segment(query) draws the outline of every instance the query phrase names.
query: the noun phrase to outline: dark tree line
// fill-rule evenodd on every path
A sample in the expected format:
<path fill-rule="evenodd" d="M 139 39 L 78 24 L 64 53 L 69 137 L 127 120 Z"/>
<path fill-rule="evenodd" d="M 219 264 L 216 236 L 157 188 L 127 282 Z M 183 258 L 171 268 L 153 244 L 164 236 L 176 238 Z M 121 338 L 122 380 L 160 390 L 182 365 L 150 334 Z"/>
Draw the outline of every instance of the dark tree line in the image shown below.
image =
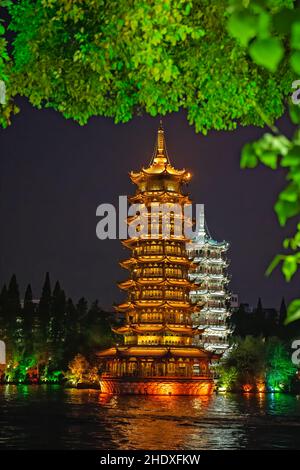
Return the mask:
<path fill-rule="evenodd" d="M 12 381 L 20 381 L 27 375 L 26 371 L 32 371 L 38 381 L 42 376 L 45 381 L 58 376 L 59 371 L 66 369 L 69 362 L 76 354 L 80 353 L 86 356 L 92 355 L 95 349 L 111 345 L 112 336 L 108 318 L 109 314 L 103 311 L 96 301 L 89 305 L 84 296 L 75 304 L 71 298 L 67 298 L 64 290 L 57 280 L 52 290 L 49 273 L 47 273 L 40 298 L 38 302 L 33 300 L 32 286 L 27 286 L 23 302 L 21 301 L 19 288 L 15 274 L 13 275 L 8 285 L 4 285 L 0 294 L 0 339 L 5 340 L 7 351 L 7 364 L 6 371 L 10 376 Z"/>
<path fill-rule="evenodd" d="M 285 323 L 287 312 L 286 304 L 283 297 L 279 310 L 263 308 L 261 297 L 259 298 L 256 308 L 252 311 L 248 313 L 246 304 L 241 304 L 237 310 L 233 312 L 230 321 L 230 325 L 233 330 L 233 336 L 237 336 L 241 338 L 248 336 L 269 338 L 272 337 L 277 337 L 283 340 L 289 340 L 293 338 L 300 337 L 300 320 L 286 326 Z"/>

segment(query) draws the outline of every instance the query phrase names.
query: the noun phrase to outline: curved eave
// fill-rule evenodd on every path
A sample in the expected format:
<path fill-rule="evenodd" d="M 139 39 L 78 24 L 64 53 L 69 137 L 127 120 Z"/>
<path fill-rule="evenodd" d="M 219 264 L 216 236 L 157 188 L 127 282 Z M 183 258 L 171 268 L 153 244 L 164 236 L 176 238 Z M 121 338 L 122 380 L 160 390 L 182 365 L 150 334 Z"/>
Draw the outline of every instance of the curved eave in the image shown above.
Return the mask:
<path fill-rule="evenodd" d="M 128 358 L 145 357 L 153 358 L 158 357 L 168 357 L 181 358 L 179 357 L 192 358 L 205 359 L 207 360 L 214 359 L 214 353 L 211 353 L 200 348 L 192 347 L 183 347 L 173 348 L 154 346 L 150 347 L 140 346 L 134 346 L 130 347 L 110 348 L 106 350 L 97 352 L 96 356 L 100 358 L 111 358 L 126 357 Z M 216 358 L 220 358 L 220 355 L 216 355 L 215 354 Z"/>
<path fill-rule="evenodd" d="M 132 332 L 132 329 L 128 326 L 120 326 L 122 327 L 112 328 L 112 330 L 113 332 L 121 335 L 124 334 Z"/>
<path fill-rule="evenodd" d="M 136 286 L 136 282 L 133 280 L 127 280 L 117 283 L 117 285 L 118 287 L 123 290 L 127 290 L 131 288 Z"/>
<path fill-rule="evenodd" d="M 177 302 L 169 300 L 165 301 L 156 301 L 158 300 L 151 301 L 147 300 L 145 301 L 136 301 L 135 304 L 138 307 L 143 307 L 147 306 L 152 307 L 150 306 L 156 307 L 160 307 L 167 306 L 175 308 L 182 308 L 186 309 L 191 307 L 190 303 L 184 302 Z"/>
<path fill-rule="evenodd" d="M 120 265 L 125 268 L 127 268 L 127 266 L 134 265 L 138 263 L 153 263 L 157 262 L 158 263 L 160 262 L 176 264 L 182 264 L 191 265 L 191 261 L 187 258 L 183 257 L 173 257 L 162 255 L 148 255 L 144 256 L 139 256 L 136 258 L 130 258 L 126 260 L 120 262 Z"/>
<path fill-rule="evenodd" d="M 229 243 L 225 241 L 221 242 L 218 242 L 214 240 L 210 239 L 203 242 L 200 241 L 197 237 L 192 238 L 191 242 L 190 249 L 203 249 L 207 247 L 217 249 L 223 252 L 223 251 L 227 251 L 229 248 Z"/>
<path fill-rule="evenodd" d="M 173 333 L 177 333 L 190 335 L 190 336 L 201 333 L 199 329 L 191 327 L 186 327 L 178 326 L 180 327 L 165 325 L 160 324 L 156 326 L 152 324 L 148 324 L 144 323 L 146 324 L 141 324 L 137 326 L 124 326 L 117 328 L 112 329 L 115 333 L 120 334 L 137 333 L 135 334 L 156 333 L 160 333 L 164 331 L 169 331 Z"/>
<path fill-rule="evenodd" d="M 141 171 L 147 176 L 152 176 L 164 174 L 176 177 L 181 177 L 187 174 L 188 173 L 185 169 L 179 170 L 175 169 L 172 165 L 169 164 L 157 165 L 154 164 L 147 168 L 143 167 Z"/>
<path fill-rule="evenodd" d="M 187 182 L 190 178 L 190 176 L 186 169 L 176 170 L 174 167 L 167 163 L 160 164 L 153 164 L 147 168 L 143 167 L 140 171 L 136 172 L 132 171 L 130 172 L 130 176 L 131 180 L 135 183 L 152 176 L 164 175 L 168 176 L 172 176 L 175 178 L 185 178 Z"/>
<path fill-rule="evenodd" d="M 127 248 L 129 248 L 133 245 L 143 245 L 143 243 L 148 242 L 166 241 L 170 243 L 175 242 L 182 242 L 186 243 L 188 239 L 186 237 L 182 236 L 177 236 L 179 237 L 172 236 L 172 238 L 165 238 L 161 235 L 154 239 L 150 234 L 149 236 L 145 237 L 137 237 L 125 239 L 120 242 Z"/>
<path fill-rule="evenodd" d="M 208 352 L 203 349 L 194 347 L 190 347 L 192 348 L 177 348 L 179 349 L 171 348 L 170 351 L 171 355 L 175 357 L 184 357 L 188 358 L 189 357 L 193 358 L 206 359 L 210 358 L 210 356 Z"/>
<path fill-rule="evenodd" d="M 167 301 L 163 300 L 155 300 L 151 301 L 151 300 L 138 301 L 139 300 L 132 302 L 126 302 L 118 305 L 114 307 L 116 311 L 123 312 L 125 312 L 129 310 L 133 310 L 136 308 L 140 309 L 148 307 L 150 308 L 153 307 L 169 307 L 183 309 L 189 309 L 193 310 L 195 308 L 190 303 L 186 302 L 179 302 L 168 300 Z"/>
<path fill-rule="evenodd" d="M 181 333 L 186 334 L 191 336 L 194 335 L 199 334 L 197 329 L 196 329 L 192 327 L 172 327 L 168 325 L 166 325 L 166 330 L 168 330 L 173 333 Z"/>
<path fill-rule="evenodd" d="M 192 239 L 190 248 L 193 249 L 202 249 L 206 247 L 220 249 L 220 251 L 222 251 L 227 250 L 230 246 L 229 242 L 225 240 L 221 241 L 217 241 L 210 237 L 206 234 L 203 235 L 203 233 L 197 233 Z"/>
<path fill-rule="evenodd" d="M 143 202 L 148 200 L 160 202 L 169 201 L 173 202 L 174 199 L 179 200 L 183 203 L 191 203 L 191 201 L 188 196 L 189 195 L 179 193 L 174 191 L 154 190 L 152 191 L 147 191 L 139 192 L 133 196 L 129 196 L 129 202 L 134 203 L 138 201 L 142 201 Z"/>
<path fill-rule="evenodd" d="M 111 357 L 115 357 L 117 354 L 117 348 L 113 347 L 102 351 L 97 352 L 94 354 L 98 357 L 102 357 L 104 358 Z"/>
<path fill-rule="evenodd" d="M 193 226 L 193 222 L 192 218 L 188 217 L 184 217 L 184 215 L 181 211 L 180 213 L 174 213 L 174 220 L 179 220 L 183 221 L 189 226 Z M 148 219 L 148 223 L 149 222 L 153 220 L 151 219 L 157 215 L 154 210 L 153 213 L 149 210 L 144 210 L 146 211 L 142 213 L 142 216 L 146 219 Z M 141 216 L 141 215 L 137 214 L 133 214 L 135 215 L 128 216 L 127 219 L 127 225 L 131 226 L 130 225 L 137 220 L 140 220 Z M 164 224 L 165 218 L 168 223 L 169 219 L 169 215 L 167 212 L 162 219 L 162 224 L 163 222 Z M 170 204 L 170 206 L 172 206 L 173 203 L 170 202 L 165 204 Z M 170 211 L 173 209 L 170 207 Z"/>
<path fill-rule="evenodd" d="M 119 312 L 126 312 L 126 311 L 134 309 L 134 304 L 130 302 L 128 302 L 114 306 L 115 310 Z"/>
<path fill-rule="evenodd" d="M 131 327 L 134 332 L 139 333 L 151 332 L 154 333 L 162 332 L 165 328 L 165 325 L 160 324 L 156 325 L 148 324 L 143 324 L 133 327 Z"/>
<path fill-rule="evenodd" d="M 141 279 L 141 278 L 137 281 L 133 280 L 129 280 L 123 281 L 117 284 L 120 289 L 127 290 L 131 288 L 138 287 L 142 287 L 148 285 L 160 285 L 158 286 L 165 285 L 182 287 L 191 288 L 195 285 L 194 284 L 185 279 L 162 279 L 160 280 L 148 278 Z"/>

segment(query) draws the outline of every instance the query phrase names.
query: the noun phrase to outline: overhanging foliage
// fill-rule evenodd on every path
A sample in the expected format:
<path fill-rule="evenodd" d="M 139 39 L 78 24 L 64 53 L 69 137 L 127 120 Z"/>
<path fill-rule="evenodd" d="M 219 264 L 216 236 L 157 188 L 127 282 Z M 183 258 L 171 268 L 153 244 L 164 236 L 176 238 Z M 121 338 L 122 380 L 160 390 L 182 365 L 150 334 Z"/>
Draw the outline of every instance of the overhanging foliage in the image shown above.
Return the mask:
<path fill-rule="evenodd" d="M 136 114 L 145 112 L 153 116 L 185 109 L 190 123 L 194 125 L 196 130 L 205 134 L 210 129 L 234 129 L 238 124 L 264 126 L 264 121 L 257 111 L 257 107 L 264 109 L 272 122 L 284 112 L 284 100 L 290 90 L 291 76 L 287 60 L 282 58 L 280 69 L 276 75 L 252 61 L 244 47 L 230 35 L 227 23 L 230 13 L 228 1 L 192 0 L 120 0 L 116 1 L 94 0 L 19 0 L 13 3 L 6 1 L 11 18 L 9 29 L 14 31 L 12 58 L 8 78 L 11 96 L 24 95 L 36 107 L 51 107 L 62 113 L 66 118 L 72 118 L 84 125 L 91 116 L 108 116 L 114 118 L 115 122 L 126 122 Z M 283 4 L 292 5 L 291 1 L 280 2 L 273 0 L 274 8 L 278 10 Z M 8 123 L 7 109 L 3 109 L 2 124 Z M 278 43 L 284 38 L 284 34 L 278 33 Z"/>

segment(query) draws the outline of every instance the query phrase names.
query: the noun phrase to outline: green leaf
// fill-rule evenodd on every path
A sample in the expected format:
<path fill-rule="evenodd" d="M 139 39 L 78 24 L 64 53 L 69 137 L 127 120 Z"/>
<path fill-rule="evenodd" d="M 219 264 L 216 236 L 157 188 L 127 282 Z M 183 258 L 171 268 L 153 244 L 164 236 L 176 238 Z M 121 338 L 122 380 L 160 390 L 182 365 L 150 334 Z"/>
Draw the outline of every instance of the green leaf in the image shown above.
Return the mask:
<path fill-rule="evenodd" d="M 247 46 L 249 40 L 256 36 L 257 30 L 257 20 L 255 16 L 248 12 L 237 12 L 232 14 L 228 21 L 228 28 L 229 32 L 234 38 L 238 39 L 243 46 Z"/>
<path fill-rule="evenodd" d="M 291 142 L 283 135 L 275 135 L 267 133 L 263 135 L 263 137 L 254 143 L 255 149 L 257 153 L 260 157 L 267 151 L 271 151 L 276 153 L 276 155 L 283 155 L 287 154 L 291 146 Z"/>
<path fill-rule="evenodd" d="M 289 305 L 287 311 L 287 316 L 285 322 L 286 325 L 290 323 L 299 319 L 300 319 L 300 299 L 294 299 Z"/>
<path fill-rule="evenodd" d="M 187 4 L 185 8 L 184 13 L 185 15 L 189 15 L 191 10 L 191 4 Z"/>
<path fill-rule="evenodd" d="M 299 201 L 293 202 L 288 201 L 279 199 L 276 203 L 274 207 L 275 211 L 277 214 L 278 219 L 281 226 L 284 226 L 287 220 L 288 219 L 294 216 L 299 214 L 300 208 L 300 206 Z"/>
<path fill-rule="evenodd" d="M 5 29 L 0 23 L 0 35 L 3 35 L 5 33 Z"/>
<path fill-rule="evenodd" d="M 243 147 L 243 148 L 241 156 L 241 160 L 240 164 L 241 168 L 254 168 L 257 166 L 258 160 L 255 154 L 252 144 L 248 143 Z"/>
<path fill-rule="evenodd" d="M 294 124 L 300 124 L 300 104 L 298 105 L 294 104 L 290 104 L 289 109 L 289 113 L 291 120 L 293 123 Z"/>
<path fill-rule="evenodd" d="M 300 249 L 300 230 L 298 226 L 298 230 L 296 233 L 293 238 L 288 238 L 284 240 L 283 244 L 286 249 L 290 248 L 295 251 Z M 300 253 L 298 250 L 296 257 L 297 255 L 297 260 L 299 264 L 300 261 Z"/>
<path fill-rule="evenodd" d="M 295 49 L 300 50 L 300 22 L 296 22 L 292 24 L 291 33 L 291 47 Z"/>
<path fill-rule="evenodd" d="M 293 184 L 289 184 L 279 195 L 279 199 L 282 200 L 290 202 L 294 202 L 298 201 L 299 195 L 299 188 Z"/>
<path fill-rule="evenodd" d="M 293 52 L 290 58 L 290 63 L 293 70 L 298 74 L 300 74 L 300 51 L 297 51 Z"/>
<path fill-rule="evenodd" d="M 9 7 L 13 4 L 13 0 L 2 0 L 0 3 L 1 7 Z"/>
<path fill-rule="evenodd" d="M 283 262 L 282 269 L 282 271 L 285 277 L 287 282 L 289 282 L 297 270 L 298 265 L 296 257 L 292 255 L 287 255 L 289 256 L 286 256 Z"/>
<path fill-rule="evenodd" d="M 249 50 L 250 55 L 253 60 L 259 65 L 263 66 L 272 72 L 275 72 L 284 54 L 284 49 L 280 40 L 277 38 L 272 37 L 267 39 L 257 39 L 250 45 Z"/>
<path fill-rule="evenodd" d="M 288 173 L 287 178 L 295 184 L 300 188 L 300 165 L 293 165 L 295 166 L 290 166 L 290 170 Z M 300 193 L 300 190 L 299 191 Z"/>
<path fill-rule="evenodd" d="M 270 15 L 266 12 L 261 12 L 258 18 L 258 37 L 262 39 L 266 38 L 269 36 L 270 30 L 270 26 L 271 20 Z"/>
<path fill-rule="evenodd" d="M 276 153 L 270 151 L 266 151 L 261 155 L 260 159 L 262 163 L 274 170 L 277 168 L 277 162 L 278 158 Z"/>
<path fill-rule="evenodd" d="M 295 131 L 294 135 L 293 136 L 293 140 L 294 144 L 300 146 L 300 127 L 298 127 Z"/>
<path fill-rule="evenodd" d="M 276 255 L 268 267 L 265 274 L 268 276 L 269 276 L 278 265 L 284 259 L 284 255 L 278 255 L 280 254 Z"/>
<path fill-rule="evenodd" d="M 300 164 L 300 146 L 296 145 L 287 153 L 287 154 L 283 156 L 280 163 L 282 167 L 286 167 L 297 166 Z"/>

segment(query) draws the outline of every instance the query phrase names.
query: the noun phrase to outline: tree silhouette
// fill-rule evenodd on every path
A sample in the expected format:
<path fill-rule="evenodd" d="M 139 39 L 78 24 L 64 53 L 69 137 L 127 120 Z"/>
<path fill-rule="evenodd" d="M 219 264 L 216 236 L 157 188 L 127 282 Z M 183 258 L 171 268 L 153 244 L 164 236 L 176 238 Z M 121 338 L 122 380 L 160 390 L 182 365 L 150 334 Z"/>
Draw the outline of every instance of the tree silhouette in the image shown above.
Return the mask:
<path fill-rule="evenodd" d="M 49 330 L 49 326 L 51 311 L 51 304 L 52 300 L 51 289 L 50 276 L 48 271 L 46 275 L 39 304 L 38 311 L 38 319 L 40 331 L 43 340 L 46 341 L 48 337 Z"/>
<path fill-rule="evenodd" d="M 24 337 L 26 344 L 26 350 L 29 352 L 33 352 L 33 336 L 34 332 L 35 314 L 35 307 L 33 301 L 33 297 L 31 285 L 29 284 L 26 289 L 24 299 L 24 303 L 22 313 L 24 333 Z"/>
<path fill-rule="evenodd" d="M 57 280 L 52 293 L 49 273 L 47 272 L 38 307 L 34 304 L 31 284 L 27 286 L 24 297 L 23 305 L 21 306 L 19 289 L 16 276 L 12 276 L 8 288 L 4 285 L 0 293 L 0 335 L 7 345 L 7 354 L 10 367 L 5 375 L 9 381 L 22 382 L 30 380 L 36 381 L 57 382 L 62 376 L 61 370 L 66 370 L 69 362 L 79 353 L 83 352 L 89 357 L 93 358 L 93 352 L 99 348 L 109 346 L 112 338 L 107 315 L 99 306 L 97 300 L 90 305 L 82 296 L 75 307 L 71 298 L 66 299 L 65 291 Z M 93 375 L 98 376 L 93 368 Z"/>

